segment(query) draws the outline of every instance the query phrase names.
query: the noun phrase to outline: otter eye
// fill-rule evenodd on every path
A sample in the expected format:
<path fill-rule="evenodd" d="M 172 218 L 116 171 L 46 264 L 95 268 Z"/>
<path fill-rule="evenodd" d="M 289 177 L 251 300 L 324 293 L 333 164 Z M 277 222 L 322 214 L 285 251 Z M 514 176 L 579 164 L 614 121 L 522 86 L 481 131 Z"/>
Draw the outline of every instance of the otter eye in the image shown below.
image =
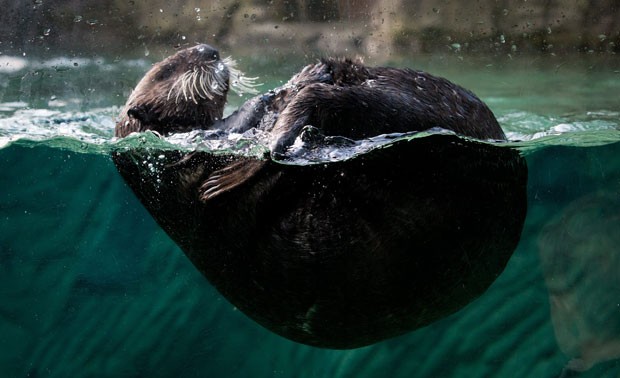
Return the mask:
<path fill-rule="evenodd" d="M 168 79 L 169 77 L 173 75 L 176 70 L 176 65 L 172 64 L 166 64 L 158 73 L 156 77 L 156 80 L 161 81 Z"/>

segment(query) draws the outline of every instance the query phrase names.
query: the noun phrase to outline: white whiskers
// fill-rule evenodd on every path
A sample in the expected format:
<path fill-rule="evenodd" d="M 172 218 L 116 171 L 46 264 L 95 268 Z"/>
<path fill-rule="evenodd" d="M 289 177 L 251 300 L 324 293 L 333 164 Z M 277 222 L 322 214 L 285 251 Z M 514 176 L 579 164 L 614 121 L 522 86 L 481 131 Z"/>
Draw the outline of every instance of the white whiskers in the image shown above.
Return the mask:
<path fill-rule="evenodd" d="M 252 94 L 256 94 L 259 92 L 254 88 L 263 84 L 256 83 L 257 77 L 248 77 L 244 75 L 241 71 L 236 68 L 237 62 L 230 57 L 227 57 L 222 61 L 228 69 L 230 77 L 230 86 L 232 90 L 241 95 L 245 93 Z"/>
<path fill-rule="evenodd" d="M 198 104 L 199 99 L 207 100 L 213 100 L 215 96 L 223 96 L 228 87 L 239 94 L 247 93 L 254 94 L 258 93 L 255 87 L 262 84 L 256 84 L 257 77 L 246 77 L 240 70 L 236 69 L 236 62 L 229 57 L 221 61 L 210 62 L 205 66 L 201 67 L 197 67 L 182 74 L 172 85 L 167 96 L 168 101 L 173 97 L 177 104 L 181 98 L 185 101 L 191 101 L 196 104 Z"/>

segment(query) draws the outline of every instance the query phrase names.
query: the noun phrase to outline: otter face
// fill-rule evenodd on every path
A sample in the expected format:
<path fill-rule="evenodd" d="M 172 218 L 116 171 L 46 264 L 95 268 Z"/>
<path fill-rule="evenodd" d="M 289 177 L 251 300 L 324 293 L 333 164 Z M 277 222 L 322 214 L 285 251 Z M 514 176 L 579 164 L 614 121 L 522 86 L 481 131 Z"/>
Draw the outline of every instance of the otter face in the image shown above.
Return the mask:
<path fill-rule="evenodd" d="M 133 132 L 152 130 L 164 135 L 174 132 L 181 132 L 199 128 L 207 129 L 223 116 L 223 112 L 231 78 L 238 91 L 252 92 L 255 78 L 248 78 L 235 68 L 235 62 L 229 58 L 221 60 L 217 50 L 205 43 L 180 51 L 153 66 L 134 89 L 121 113 L 115 132 L 117 137 L 123 137 Z"/>

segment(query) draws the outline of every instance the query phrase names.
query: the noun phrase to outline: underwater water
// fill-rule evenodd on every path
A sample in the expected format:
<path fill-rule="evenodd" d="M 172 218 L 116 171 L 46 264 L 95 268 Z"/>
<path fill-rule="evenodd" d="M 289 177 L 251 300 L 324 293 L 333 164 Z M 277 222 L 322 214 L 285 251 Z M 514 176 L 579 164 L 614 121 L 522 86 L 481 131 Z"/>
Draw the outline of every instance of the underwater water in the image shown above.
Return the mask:
<path fill-rule="evenodd" d="M 148 68 L 148 62 L 59 59 L 39 61 L 0 56 L 0 333 L 0 375 L 10 377 L 174 376 L 193 377 L 556 377 L 561 376 L 620 377 L 620 235 L 620 73 L 620 62 L 595 57 L 530 59 L 496 61 L 429 58 L 401 63 L 442 75 L 474 91 L 491 107 L 515 148 L 520 150 L 528 162 L 528 212 L 520 242 L 503 273 L 482 296 L 455 314 L 403 336 L 354 350 L 325 350 L 298 344 L 269 332 L 238 311 L 214 289 L 152 219 L 118 175 L 109 155 L 114 148 L 157 143 L 153 138 L 133 138 L 120 142 L 113 141 L 114 120 L 132 87 Z M 268 73 L 264 90 L 278 85 L 301 67 L 284 67 L 277 73 Z M 227 112 L 241 104 L 243 98 L 232 97 Z M 564 371 L 566 364 L 585 372 L 579 373 Z"/>

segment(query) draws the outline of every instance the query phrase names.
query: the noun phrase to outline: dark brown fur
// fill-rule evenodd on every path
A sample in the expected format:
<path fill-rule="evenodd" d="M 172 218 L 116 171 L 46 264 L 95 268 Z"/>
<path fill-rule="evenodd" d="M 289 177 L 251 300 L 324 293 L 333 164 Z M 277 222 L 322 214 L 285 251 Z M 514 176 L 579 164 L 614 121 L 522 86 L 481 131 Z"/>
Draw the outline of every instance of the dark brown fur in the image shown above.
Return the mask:
<path fill-rule="evenodd" d="M 225 120 L 221 119 L 228 89 L 210 99 L 176 101 L 168 95 L 172 85 L 180 74 L 199 66 L 208 69 L 221 62 L 218 51 L 207 45 L 200 45 L 179 52 L 154 66 L 139 83 L 122 112 L 116 130 L 116 136 L 123 137 L 134 131 L 154 130 L 161 134 L 198 129 L 218 128 L 238 132 L 257 127 L 272 132 L 272 157 L 281 158 L 306 124 L 317 127 L 326 135 L 336 135 L 358 139 L 386 133 L 420 131 L 436 128 L 451 130 L 458 134 L 479 139 L 505 140 L 505 136 L 490 109 L 471 92 L 444 79 L 417 70 L 380 67 L 367 67 L 360 63 L 347 59 L 325 59 L 318 63 L 307 66 L 284 86 L 252 99 Z"/>
<path fill-rule="evenodd" d="M 130 96 L 122 111 L 115 130 L 115 136 L 124 137 L 133 132 L 142 132 L 148 130 L 152 130 L 164 135 L 174 132 L 188 131 L 192 129 L 209 127 L 222 118 L 228 88 L 224 88 L 223 94 L 213 95 L 212 99 L 202 99 L 197 95 L 199 101 L 194 102 L 191 98 L 179 98 L 170 95 L 173 86 L 180 75 L 192 70 L 204 68 L 211 70 L 214 65 L 220 63 L 219 52 L 208 45 L 200 45 L 189 49 L 182 50 L 160 62 L 155 64 L 140 81 Z M 227 71 L 221 73 L 226 76 L 225 81 L 229 81 Z"/>
<path fill-rule="evenodd" d="M 272 151 L 283 154 L 299 134 L 304 125 L 316 126 L 327 135 L 338 135 L 356 139 L 387 133 L 417 131 L 439 128 L 450 130 L 462 135 L 484 140 L 505 140 L 505 136 L 490 109 L 471 92 L 446 80 L 421 71 L 381 67 L 367 67 L 347 59 L 326 59 L 318 64 L 306 67 L 298 76 L 292 79 L 288 86 L 295 89 L 286 89 L 287 100 L 284 107 L 280 106 L 276 110 L 281 113 L 272 131 L 273 136 Z"/>
<path fill-rule="evenodd" d="M 271 160 L 199 151 L 159 151 L 143 148 L 117 152 L 112 157 L 122 176 L 151 214 L 209 281 L 235 306 L 263 326 L 287 338 L 321 348 L 356 348 L 406 333 L 454 313 L 481 295 L 502 271 L 517 244 L 525 216 L 527 171 L 524 160 L 515 150 L 445 134 L 397 141 L 386 148 L 375 149 L 350 159 L 326 164 L 286 165 L 273 160 L 285 158 L 288 147 L 306 124 L 315 126 L 327 134 L 361 138 L 384 133 L 423 130 L 438 126 L 477 139 L 501 139 L 505 138 L 490 110 L 472 93 L 444 80 L 418 71 L 367 67 L 349 60 L 328 59 L 306 67 L 285 85 L 248 101 L 237 112 L 220 121 L 225 94 L 206 104 L 169 104 L 161 95 L 170 84 L 157 78 L 168 63 L 159 63 L 147 74 L 130 99 L 117 128 L 117 136 L 149 129 L 163 134 L 194 128 L 213 128 L 240 133 L 255 126 L 272 133 Z M 178 62 L 196 52 L 184 51 L 163 62 Z M 159 157 L 156 172 L 146 163 L 152 155 Z"/>

